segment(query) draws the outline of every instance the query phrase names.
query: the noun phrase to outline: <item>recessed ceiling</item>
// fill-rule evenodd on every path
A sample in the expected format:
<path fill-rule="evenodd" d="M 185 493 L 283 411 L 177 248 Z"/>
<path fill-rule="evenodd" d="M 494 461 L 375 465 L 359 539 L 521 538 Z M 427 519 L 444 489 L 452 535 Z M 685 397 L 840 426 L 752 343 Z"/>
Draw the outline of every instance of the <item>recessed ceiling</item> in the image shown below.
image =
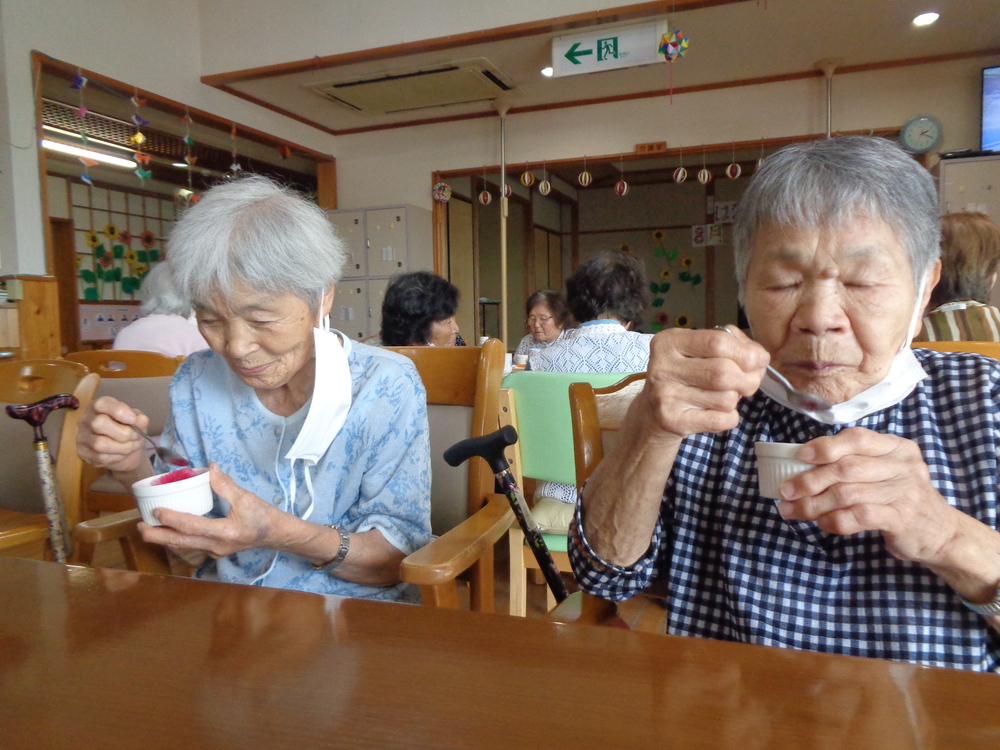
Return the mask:
<path fill-rule="evenodd" d="M 1000 27 L 997 0 L 939 0 L 934 7 L 942 16 L 933 26 L 917 27 L 911 21 L 925 7 L 909 0 L 720 0 L 666 14 L 669 4 L 651 4 L 644 18 L 602 25 L 601 31 L 646 20 L 668 18 L 672 28 L 681 29 L 691 42 L 686 56 L 675 61 L 576 76 L 545 78 L 540 71 L 551 63 L 552 38 L 587 31 L 582 28 L 553 30 L 558 24 L 549 24 L 546 31 L 506 38 L 504 29 L 489 30 L 458 44 L 435 40 L 408 45 L 414 52 L 402 55 L 394 48 L 344 56 L 297 61 L 250 71 L 235 71 L 204 77 L 205 82 L 329 132 L 339 134 L 494 114 L 498 98 L 508 105 L 512 113 L 635 97 L 667 95 L 671 71 L 675 93 L 771 79 L 822 75 L 815 63 L 830 58 L 841 60 L 837 74 L 875 67 L 933 61 L 951 57 L 1000 52 Z M 484 85 L 470 92 L 462 87 L 484 83 L 462 66 L 472 60 L 488 61 L 490 72 L 510 90 Z M 330 88 L 332 83 L 369 80 L 370 98 L 351 100 L 346 88 Z M 452 69 L 449 83 L 438 87 L 414 72 Z M 343 102 L 316 94 L 317 90 L 344 92 Z"/>

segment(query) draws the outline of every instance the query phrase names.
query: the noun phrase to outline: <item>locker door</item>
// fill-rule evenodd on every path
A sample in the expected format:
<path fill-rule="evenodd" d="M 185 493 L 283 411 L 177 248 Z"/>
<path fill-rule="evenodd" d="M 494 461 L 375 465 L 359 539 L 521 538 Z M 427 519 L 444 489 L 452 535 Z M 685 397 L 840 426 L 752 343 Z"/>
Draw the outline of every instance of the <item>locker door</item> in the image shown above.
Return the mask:
<path fill-rule="evenodd" d="M 367 253 L 364 211 L 344 211 L 342 212 L 328 212 L 327 215 L 337 234 L 345 243 L 349 256 L 343 272 L 344 277 L 364 277 L 366 273 L 366 257 Z"/>
<path fill-rule="evenodd" d="M 331 311 L 331 326 L 355 340 L 362 340 L 370 335 L 368 308 L 367 282 L 363 280 L 344 279 L 336 285 L 333 307 Z"/>
<path fill-rule="evenodd" d="M 406 219 L 405 208 L 397 208 L 371 210 L 366 212 L 366 218 L 368 237 L 368 277 L 390 276 L 408 271 L 406 239 Z"/>
<path fill-rule="evenodd" d="M 381 311 L 386 289 L 390 280 L 388 279 L 376 279 L 368 282 L 368 299 L 369 321 L 371 335 L 378 335 L 381 328 Z"/>

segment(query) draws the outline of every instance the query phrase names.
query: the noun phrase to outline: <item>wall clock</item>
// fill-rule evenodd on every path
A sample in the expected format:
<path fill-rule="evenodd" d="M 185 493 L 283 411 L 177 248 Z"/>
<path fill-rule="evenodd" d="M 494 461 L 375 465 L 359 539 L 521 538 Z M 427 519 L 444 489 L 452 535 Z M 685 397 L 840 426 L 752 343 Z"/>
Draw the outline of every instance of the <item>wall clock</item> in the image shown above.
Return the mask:
<path fill-rule="evenodd" d="M 940 145 L 943 134 L 943 130 L 941 122 L 933 116 L 928 114 L 921 114 L 910 118 L 903 126 L 900 132 L 900 144 L 908 151 L 912 153 L 926 153 L 935 149 Z"/>

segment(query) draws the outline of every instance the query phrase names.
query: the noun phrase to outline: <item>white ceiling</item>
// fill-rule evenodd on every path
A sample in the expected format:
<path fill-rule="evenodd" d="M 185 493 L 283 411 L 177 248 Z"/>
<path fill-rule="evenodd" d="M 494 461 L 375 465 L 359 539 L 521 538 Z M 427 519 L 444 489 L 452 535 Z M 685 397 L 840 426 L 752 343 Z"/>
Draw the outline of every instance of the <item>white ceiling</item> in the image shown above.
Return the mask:
<path fill-rule="evenodd" d="M 565 30 L 427 51 L 417 42 L 415 52 L 401 56 L 391 50 L 366 61 L 324 67 L 313 61 L 286 61 L 300 64 L 298 72 L 233 71 L 208 77 L 208 81 L 238 95 L 338 134 L 423 121 L 494 113 L 495 103 L 486 101 L 389 114 L 358 112 L 320 96 L 308 87 L 317 84 L 372 77 L 484 58 L 515 88 L 505 96 L 512 112 L 625 96 L 662 95 L 668 88 L 670 67 L 675 91 L 691 87 L 711 87 L 770 77 L 818 74 L 816 62 L 831 58 L 841 60 L 837 74 L 847 74 L 859 66 L 879 66 L 901 61 L 928 60 L 989 50 L 1000 55 L 1000 0 L 747 0 L 669 14 L 670 24 L 691 39 L 687 56 L 671 64 L 667 63 L 559 78 L 544 78 L 539 71 L 551 63 L 551 39 L 586 29 Z M 932 9 L 942 13 L 938 22 L 928 27 L 915 27 L 911 21 L 918 13 Z M 648 18 L 664 19 L 663 13 Z"/>

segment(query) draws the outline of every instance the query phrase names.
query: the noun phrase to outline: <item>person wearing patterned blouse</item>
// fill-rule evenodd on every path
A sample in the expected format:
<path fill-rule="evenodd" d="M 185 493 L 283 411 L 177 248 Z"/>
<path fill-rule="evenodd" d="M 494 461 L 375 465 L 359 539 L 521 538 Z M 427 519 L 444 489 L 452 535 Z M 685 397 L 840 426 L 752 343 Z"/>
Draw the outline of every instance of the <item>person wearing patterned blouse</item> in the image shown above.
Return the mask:
<path fill-rule="evenodd" d="M 1000 259 L 1000 228 L 986 215 L 972 212 L 951 213 L 942 217 L 942 267 L 941 280 L 933 291 L 922 329 L 915 339 L 919 341 L 1000 341 L 1000 309 L 988 303 L 990 292 L 996 282 Z"/>
<path fill-rule="evenodd" d="M 995 672 L 1000 662 L 1000 535 L 997 530 L 997 490 L 1000 483 L 1000 362 L 973 354 L 944 354 L 908 347 L 940 272 L 940 233 L 934 180 L 911 156 L 889 141 L 859 135 L 793 145 L 766 159 L 741 199 L 733 241 L 739 288 L 755 341 L 730 325 L 729 331 L 670 329 L 653 338 L 646 386 L 628 410 L 617 447 L 606 457 L 584 489 L 571 530 L 570 556 L 577 579 L 589 591 L 620 600 L 640 592 L 654 579 L 666 579 L 669 633 Z M 759 494 L 755 441 L 801 443 L 796 458 L 813 467 L 784 482 L 777 502 Z M 828 401 L 802 403 L 765 374 L 769 362 L 797 388 Z"/>
<path fill-rule="evenodd" d="M 525 323 L 530 332 L 522 338 L 514 352 L 515 357 L 521 356 L 528 357 L 532 353 L 546 348 L 561 338 L 565 331 L 570 318 L 569 310 L 561 294 L 553 290 L 540 290 L 531 295 L 526 302 L 526 316 Z"/>
<path fill-rule="evenodd" d="M 194 467 L 209 466 L 216 507 L 204 517 L 162 508 L 154 512 L 161 526 L 138 525 L 145 541 L 166 546 L 197 565 L 196 578 L 378 599 L 413 600 L 418 596 L 400 580 L 401 559 L 430 541 L 429 448 L 425 392 L 412 362 L 401 355 L 355 342 L 325 325 L 346 253 L 320 208 L 303 197 L 264 178 L 254 177 L 215 186 L 181 216 L 169 237 L 168 260 L 178 292 L 193 303 L 199 328 L 212 349 L 190 355 L 178 370 L 170 387 L 171 411 L 161 443 L 187 457 Z M 126 485 L 170 467 L 149 464 L 133 425 L 144 429 L 148 418 L 126 404 L 107 397 L 97 399 L 81 421 L 78 451 L 83 460 L 110 470 Z"/>

